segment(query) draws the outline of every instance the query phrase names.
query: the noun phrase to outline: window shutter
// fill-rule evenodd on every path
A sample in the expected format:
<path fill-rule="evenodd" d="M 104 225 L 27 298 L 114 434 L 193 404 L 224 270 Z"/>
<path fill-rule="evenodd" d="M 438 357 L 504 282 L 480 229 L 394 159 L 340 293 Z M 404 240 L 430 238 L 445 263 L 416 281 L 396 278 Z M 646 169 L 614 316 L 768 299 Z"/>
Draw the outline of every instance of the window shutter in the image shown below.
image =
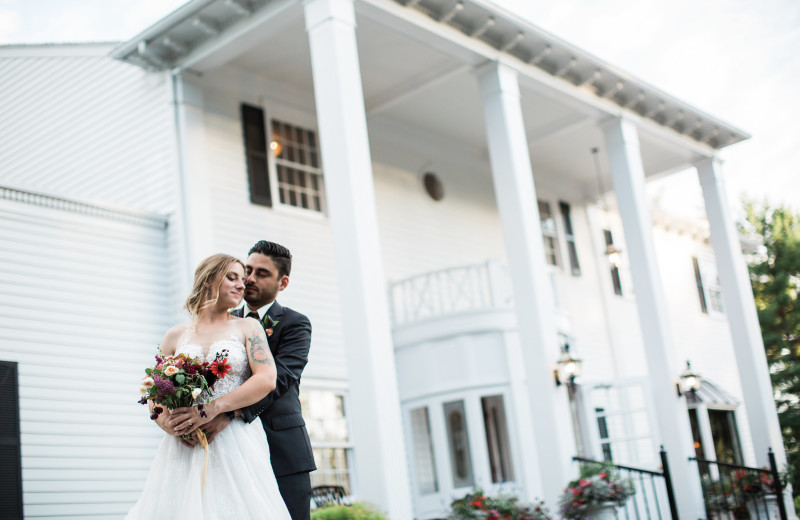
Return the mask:
<path fill-rule="evenodd" d="M 250 198 L 252 203 L 267 206 L 272 206 L 268 169 L 267 140 L 264 118 L 264 111 L 260 108 L 245 104 L 241 104 L 241 112 L 244 143 L 250 190 Z"/>
<path fill-rule="evenodd" d="M 4 361 L 0 361 L 0 498 L 0 518 L 11 520 L 22 520 L 23 516 L 22 497 L 21 461 L 21 455 L 18 380 L 17 363 Z"/>
<path fill-rule="evenodd" d="M 701 274 L 698 259 L 697 257 L 692 257 L 693 264 L 696 281 L 701 308 L 703 313 L 708 313 L 708 309 Z"/>

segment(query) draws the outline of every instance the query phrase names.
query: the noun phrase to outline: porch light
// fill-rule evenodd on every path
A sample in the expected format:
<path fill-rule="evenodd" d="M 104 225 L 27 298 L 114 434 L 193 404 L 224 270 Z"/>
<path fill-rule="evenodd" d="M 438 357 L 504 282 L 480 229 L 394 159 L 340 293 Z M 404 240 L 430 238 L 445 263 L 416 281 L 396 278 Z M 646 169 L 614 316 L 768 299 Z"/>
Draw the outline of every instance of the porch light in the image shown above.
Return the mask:
<path fill-rule="evenodd" d="M 612 244 L 609 244 L 606 249 L 605 254 L 610 264 L 614 267 L 618 268 L 621 263 L 621 255 L 622 251 Z"/>
<path fill-rule="evenodd" d="M 686 363 L 686 367 L 679 377 L 679 381 L 676 385 L 677 394 L 679 396 L 699 390 L 701 388 L 702 380 L 701 376 L 692 371 L 690 362 L 687 359 Z"/>
<path fill-rule="evenodd" d="M 277 157 L 282 153 L 282 145 L 276 140 L 274 140 L 270 142 L 269 147 L 274 156 Z"/>
<path fill-rule="evenodd" d="M 565 383 L 571 386 L 574 385 L 574 381 L 581 373 L 581 368 L 582 360 L 572 357 L 569 351 L 571 347 L 567 344 L 562 347 L 560 357 L 554 370 L 554 377 L 556 386 L 560 386 L 561 384 Z"/>

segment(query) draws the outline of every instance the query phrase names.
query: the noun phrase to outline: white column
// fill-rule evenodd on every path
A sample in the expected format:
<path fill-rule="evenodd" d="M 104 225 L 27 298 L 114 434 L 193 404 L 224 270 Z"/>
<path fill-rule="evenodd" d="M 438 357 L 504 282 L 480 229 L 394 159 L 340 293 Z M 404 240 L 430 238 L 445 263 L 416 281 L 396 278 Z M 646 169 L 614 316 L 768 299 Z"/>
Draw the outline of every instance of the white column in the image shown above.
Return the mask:
<path fill-rule="evenodd" d="M 695 464 L 689 464 L 688 457 L 694 456 L 692 435 L 685 400 L 677 396 L 675 385 L 679 365 L 668 316 L 668 311 L 657 264 L 652 232 L 652 224 L 645 192 L 645 179 L 639 144 L 637 129 L 633 123 L 625 119 L 615 119 L 603 126 L 614 186 L 625 234 L 625 242 L 631 264 L 631 270 L 651 389 L 656 408 L 653 412 L 656 418 L 661 441 L 666 449 L 680 518 L 701 518 L 705 516 L 698 471 Z"/>
<path fill-rule="evenodd" d="M 502 223 L 514 296 L 522 356 L 535 439 L 526 439 L 529 446 L 535 446 L 535 451 L 524 453 L 523 458 L 534 463 L 523 464 L 526 491 L 538 495 L 553 505 L 570 478 L 571 456 L 576 455 L 566 388 L 556 389 L 551 371 L 559 352 L 554 309 L 555 305 L 546 266 L 536 195 L 522 114 L 517 73 L 505 64 L 492 62 L 477 69 L 485 117 L 490 160 L 497 204 Z M 541 490 L 532 487 L 541 484 Z"/>
<path fill-rule="evenodd" d="M 209 186 L 207 146 L 204 118 L 203 94 L 201 88 L 181 76 L 174 76 L 173 81 L 179 168 L 181 180 L 181 204 L 182 210 L 181 220 L 184 224 L 184 233 L 186 244 L 186 261 L 188 269 L 187 277 L 191 281 L 195 269 L 201 260 L 216 252 L 212 237 L 211 198 Z"/>
<path fill-rule="evenodd" d="M 369 144 L 355 33 L 355 14 L 352 0 L 306 0 L 304 7 L 309 41 L 327 201 L 333 238 L 347 356 L 351 408 L 349 412 L 359 498 L 375 503 L 387 512 L 390 518 L 401 520 L 413 517 L 391 331 L 385 278 L 382 265 Z"/>
<path fill-rule="evenodd" d="M 709 158 L 696 165 L 704 196 L 706 211 L 710 227 L 712 244 L 715 254 L 726 312 L 733 343 L 744 400 L 758 467 L 768 466 L 768 449 L 772 448 L 780 469 L 785 464 L 786 458 L 770 380 L 765 351 L 748 272 L 742 253 L 738 235 L 729 209 L 720 163 L 715 159 Z"/>

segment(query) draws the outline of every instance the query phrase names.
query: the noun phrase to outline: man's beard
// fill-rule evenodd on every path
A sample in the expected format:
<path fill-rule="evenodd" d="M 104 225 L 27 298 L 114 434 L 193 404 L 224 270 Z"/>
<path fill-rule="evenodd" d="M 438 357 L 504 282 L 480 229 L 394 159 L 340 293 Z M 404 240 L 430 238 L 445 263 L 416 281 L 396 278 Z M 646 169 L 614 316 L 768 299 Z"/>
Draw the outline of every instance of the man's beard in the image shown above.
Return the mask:
<path fill-rule="evenodd" d="M 277 286 L 271 293 L 264 291 L 260 291 L 257 286 L 249 286 L 255 290 L 253 296 L 248 296 L 247 286 L 245 290 L 244 299 L 251 309 L 257 309 L 275 300 L 279 291 Z"/>

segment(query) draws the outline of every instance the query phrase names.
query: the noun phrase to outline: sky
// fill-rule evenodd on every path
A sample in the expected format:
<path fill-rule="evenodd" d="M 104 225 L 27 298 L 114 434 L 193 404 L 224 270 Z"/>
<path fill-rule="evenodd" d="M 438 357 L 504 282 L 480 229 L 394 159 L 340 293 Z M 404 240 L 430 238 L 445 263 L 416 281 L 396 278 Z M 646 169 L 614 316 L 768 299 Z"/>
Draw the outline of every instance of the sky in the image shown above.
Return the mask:
<path fill-rule="evenodd" d="M 592 53 L 607 62 L 753 135 L 751 139 L 721 152 L 730 202 L 735 209 L 742 197 L 787 204 L 800 212 L 800 0 L 579 0 L 495 0 L 499 4 L 544 29 Z M 0 44 L 103 41 L 119 41 L 129 39 L 185 2 L 179 0 L 0 0 Z M 691 217 L 704 215 L 700 187 L 693 169 L 648 185 L 650 196 L 657 197 L 664 209 Z"/>

